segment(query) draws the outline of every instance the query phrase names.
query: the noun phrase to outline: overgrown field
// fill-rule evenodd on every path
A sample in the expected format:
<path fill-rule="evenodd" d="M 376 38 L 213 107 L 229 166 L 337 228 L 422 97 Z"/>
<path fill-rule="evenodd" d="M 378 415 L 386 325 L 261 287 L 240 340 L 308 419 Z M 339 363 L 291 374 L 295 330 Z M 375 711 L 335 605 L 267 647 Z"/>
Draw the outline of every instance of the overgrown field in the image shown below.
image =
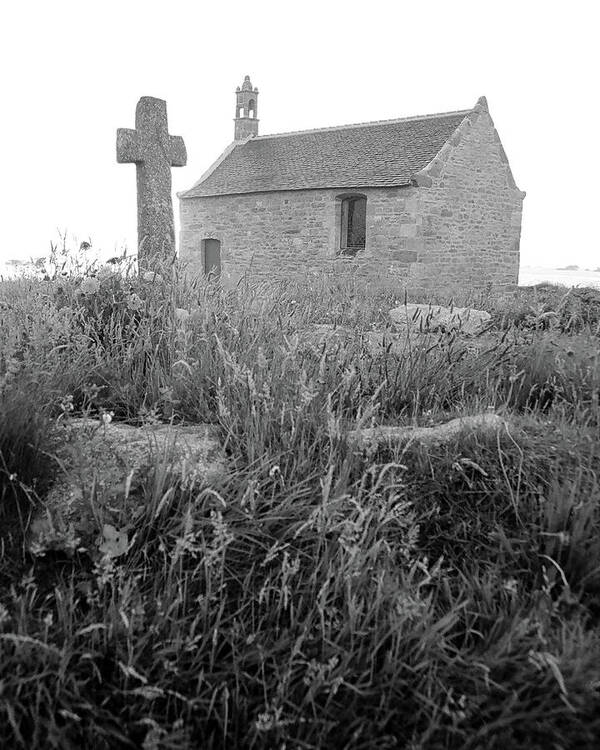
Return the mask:
<path fill-rule="evenodd" d="M 547 287 L 464 300 L 491 311 L 493 325 L 482 341 L 445 333 L 425 335 L 402 349 L 366 346 L 364 332 L 387 326 L 387 310 L 404 302 L 389 295 L 368 295 L 330 278 L 276 287 L 242 286 L 230 291 L 180 278 L 126 279 L 104 268 L 95 278 L 4 280 L 0 292 L 0 747 L 33 749 L 302 748 L 397 749 L 490 748 L 539 750 L 600 747 L 600 294 Z M 163 512 L 142 518 L 126 555 L 99 564 L 84 554 L 31 558 L 22 539 L 32 512 L 57 474 L 55 425 L 80 413 L 138 424 L 151 420 L 218 423 L 231 464 L 229 476 L 201 492 L 165 485 L 159 471 L 149 475 L 143 492 L 163 499 Z M 506 417 L 506 429 L 496 436 L 465 435 L 445 446 L 361 451 L 347 445 L 347 430 L 375 424 L 431 424 L 490 409 Z M 304 334 L 312 323 L 334 323 L 354 329 L 350 342 L 320 342 Z"/>

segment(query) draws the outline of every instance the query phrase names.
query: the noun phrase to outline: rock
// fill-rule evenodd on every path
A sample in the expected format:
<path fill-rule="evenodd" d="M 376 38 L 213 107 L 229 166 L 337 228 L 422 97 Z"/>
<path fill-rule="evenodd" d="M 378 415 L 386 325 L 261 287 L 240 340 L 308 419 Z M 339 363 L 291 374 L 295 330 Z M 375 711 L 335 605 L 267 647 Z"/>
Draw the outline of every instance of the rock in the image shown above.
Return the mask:
<path fill-rule="evenodd" d="M 274 306 L 273 299 L 269 294 L 255 291 L 252 295 L 246 294 L 242 294 L 236 299 L 238 309 L 244 318 L 256 321 L 266 318 L 272 315 Z"/>
<path fill-rule="evenodd" d="M 159 475 L 154 481 L 165 480 L 163 492 L 177 479 L 186 490 L 213 481 L 226 474 L 226 460 L 217 436 L 217 428 L 211 425 L 175 426 L 161 424 L 141 427 L 90 419 L 71 419 L 62 428 L 64 437 L 56 457 L 62 474 L 50 491 L 28 530 L 27 547 L 33 555 L 42 555 L 51 549 L 70 553 L 83 548 L 94 557 L 99 555 L 118 539 L 117 549 L 122 549 L 122 531 L 134 527 L 136 521 L 145 511 L 141 489 L 148 474 L 155 466 Z"/>
<path fill-rule="evenodd" d="M 397 324 L 383 330 L 369 329 L 360 331 L 344 326 L 329 324 L 313 324 L 308 328 L 298 332 L 302 341 L 314 346 L 334 349 L 341 345 L 349 345 L 355 342 L 364 344 L 372 355 L 380 355 L 388 351 L 399 356 L 410 356 L 429 335 L 440 347 L 449 340 L 444 334 L 444 326 L 423 324 L 422 330 L 419 325 L 420 312 L 414 322 L 404 327 Z M 464 347 L 469 353 L 477 355 L 481 353 L 487 348 L 493 348 L 499 338 L 493 334 L 487 335 L 484 328 L 477 329 L 468 318 L 462 318 L 451 322 L 451 326 L 448 331 L 456 330 L 471 334 L 476 331 L 480 331 L 476 338 L 464 339 Z M 428 339 L 425 343 L 428 347 L 432 345 L 432 341 Z M 404 307 L 398 309 L 404 311 Z"/>
<path fill-rule="evenodd" d="M 184 324 L 188 321 L 190 317 L 190 313 L 187 309 L 183 308 L 175 308 L 174 313 L 176 323 L 180 324 L 180 325 Z"/>
<path fill-rule="evenodd" d="M 398 355 L 406 355 L 414 343 L 417 331 L 413 329 L 408 329 L 402 334 L 390 327 L 385 330 L 363 330 L 359 332 L 348 327 L 330 324 L 313 324 L 309 329 L 299 332 L 302 340 L 318 347 L 324 346 L 334 348 L 341 345 L 348 345 L 354 342 L 363 343 L 374 356 L 388 350 Z"/>
<path fill-rule="evenodd" d="M 403 335 L 399 336 L 395 331 L 389 329 L 384 331 L 378 330 L 365 331 L 364 338 L 368 343 L 371 354 L 381 354 L 386 351 L 390 351 L 398 355 L 409 356 L 410 348 L 413 343 L 407 335 Z"/>
<path fill-rule="evenodd" d="M 429 427 L 409 426 L 383 426 L 353 430 L 347 433 L 348 443 L 359 448 L 387 446 L 394 446 L 413 441 L 417 441 L 427 446 L 440 445 L 448 442 L 462 431 L 479 432 L 494 432 L 503 428 L 506 423 L 499 415 L 492 413 L 479 414 L 452 419 L 448 422 Z"/>
<path fill-rule="evenodd" d="M 467 334 L 474 335 L 484 331 L 492 316 L 485 311 L 469 308 L 447 307 L 425 304 L 406 303 L 407 304 L 389 311 L 389 315 L 398 330 L 449 331 L 455 330 Z"/>
<path fill-rule="evenodd" d="M 366 344 L 372 354 L 380 353 L 389 346 L 394 351 L 398 353 L 404 352 L 406 348 L 405 336 L 401 338 L 392 331 L 381 331 L 367 330 L 358 332 L 350 327 L 328 324 L 313 324 L 309 329 L 301 332 L 302 340 L 318 347 L 323 347 L 335 349 L 341 345 L 345 346 L 350 345 L 354 342 Z"/>
<path fill-rule="evenodd" d="M 354 341 L 364 343 L 372 355 L 381 354 L 388 350 L 398 355 L 407 355 L 410 351 L 415 342 L 417 329 L 407 329 L 402 333 L 391 327 L 384 330 L 362 330 L 358 335 L 356 330 L 343 326 L 335 326 L 331 324 L 315 324 L 302 334 L 303 339 L 317 345 L 337 346 L 341 344 L 348 344 Z"/>
<path fill-rule="evenodd" d="M 346 342 L 355 336 L 355 331 L 347 327 L 330 324 L 313 324 L 309 330 L 308 337 L 315 343 L 329 342 L 331 341 L 335 343 L 342 342 Z"/>

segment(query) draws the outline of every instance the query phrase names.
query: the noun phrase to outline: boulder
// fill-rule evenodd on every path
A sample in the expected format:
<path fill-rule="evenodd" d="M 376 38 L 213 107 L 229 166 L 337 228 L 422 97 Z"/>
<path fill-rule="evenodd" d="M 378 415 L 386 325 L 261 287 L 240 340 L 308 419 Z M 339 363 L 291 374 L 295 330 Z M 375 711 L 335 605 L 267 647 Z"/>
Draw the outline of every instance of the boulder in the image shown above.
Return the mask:
<path fill-rule="evenodd" d="M 358 335 L 356 330 L 348 327 L 330 324 L 313 324 L 310 328 L 302 332 L 303 339 L 318 346 L 337 346 L 341 344 L 348 344 L 354 341 L 361 341 L 367 344 L 370 351 L 374 353 L 389 348 L 398 353 L 405 353 L 407 345 L 405 337 L 401 337 L 393 330 L 363 330 Z"/>
<path fill-rule="evenodd" d="M 406 356 L 422 337 L 416 327 L 406 329 L 402 332 L 391 326 L 384 330 L 369 329 L 358 332 L 348 327 L 330 324 L 314 324 L 309 328 L 299 332 L 302 342 L 329 350 L 334 350 L 341 345 L 348 346 L 354 342 L 358 345 L 362 343 L 372 355 L 380 355 L 384 352 L 389 351 L 400 356 Z"/>
<path fill-rule="evenodd" d="M 484 330 L 491 319 L 491 315 L 485 311 L 468 308 L 449 307 L 427 304 L 408 303 L 400 307 L 395 308 L 389 311 L 389 315 L 397 330 L 402 331 L 410 330 L 437 331 L 455 331 L 475 336 Z"/>
<path fill-rule="evenodd" d="M 355 335 L 355 331 L 349 327 L 323 323 L 325 324 L 313 324 L 306 332 L 306 338 L 313 343 L 317 344 L 328 343 L 344 343 L 353 339 Z"/>
<path fill-rule="evenodd" d="M 478 432 L 496 432 L 504 427 L 507 423 L 498 415 L 491 412 L 481 414 L 456 418 L 444 423 L 428 427 L 412 426 L 382 426 L 352 430 L 347 433 L 348 444 L 359 448 L 387 446 L 392 447 L 406 443 L 417 441 L 427 446 L 441 445 L 447 443 L 463 431 Z"/>
<path fill-rule="evenodd" d="M 160 424 L 138 427 L 112 422 L 106 416 L 104 421 L 91 419 L 68 419 L 59 429 L 63 431 L 56 457 L 61 473 L 31 522 L 28 532 L 27 547 L 33 555 L 42 555 L 53 549 L 69 553 L 83 549 L 93 556 L 121 554 L 127 547 L 127 531 L 133 529 L 136 521 L 145 511 L 143 486 L 150 472 L 155 469 L 155 485 L 162 494 L 176 481 L 186 490 L 214 481 L 226 473 L 226 459 L 217 435 L 217 428 L 211 425 L 180 426 Z M 157 487 L 163 481 L 164 489 Z"/>

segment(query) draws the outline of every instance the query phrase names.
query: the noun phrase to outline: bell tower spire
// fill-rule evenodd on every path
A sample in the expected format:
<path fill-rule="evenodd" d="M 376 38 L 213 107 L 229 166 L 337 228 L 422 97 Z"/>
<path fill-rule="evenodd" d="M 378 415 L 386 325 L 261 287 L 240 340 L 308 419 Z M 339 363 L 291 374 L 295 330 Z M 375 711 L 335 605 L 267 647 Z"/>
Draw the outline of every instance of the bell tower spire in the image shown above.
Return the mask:
<path fill-rule="evenodd" d="M 244 139 L 250 136 L 258 136 L 257 103 L 258 89 L 252 87 L 250 78 L 247 74 L 240 89 L 239 85 L 236 90 L 235 132 L 234 137 L 235 141 Z"/>

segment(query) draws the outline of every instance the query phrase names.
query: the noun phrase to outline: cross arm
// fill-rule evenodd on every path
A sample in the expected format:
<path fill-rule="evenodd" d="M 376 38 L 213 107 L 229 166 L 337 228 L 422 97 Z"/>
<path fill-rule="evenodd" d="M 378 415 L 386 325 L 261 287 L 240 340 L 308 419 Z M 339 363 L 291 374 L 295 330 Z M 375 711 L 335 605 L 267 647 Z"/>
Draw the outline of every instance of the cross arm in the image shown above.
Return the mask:
<path fill-rule="evenodd" d="M 169 136 L 169 153 L 168 155 L 171 166 L 185 166 L 187 161 L 187 153 L 183 138 L 180 136 Z"/>
<path fill-rule="evenodd" d="M 135 129 L 119 128 L 117 131 L 117 141 L 116 145 L 117 153 L 117 163 L 137 163 L 143 161 L 143 157 L 140 148 L 138 135 Z"/>

